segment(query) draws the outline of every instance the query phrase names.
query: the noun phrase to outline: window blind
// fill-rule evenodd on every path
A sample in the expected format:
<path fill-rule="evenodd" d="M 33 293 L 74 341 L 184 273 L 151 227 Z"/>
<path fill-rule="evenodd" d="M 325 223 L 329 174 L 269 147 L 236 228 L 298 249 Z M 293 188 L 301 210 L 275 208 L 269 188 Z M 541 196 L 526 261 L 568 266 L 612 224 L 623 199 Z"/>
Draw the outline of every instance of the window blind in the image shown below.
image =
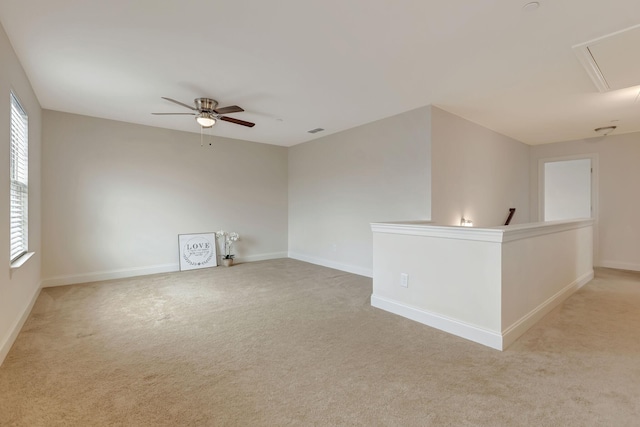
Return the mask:
<path fill-rule="evenodd" d="M 11 92 L 10 143 L 10 257 L 11 263 L 27 252 L 28 248 L 28 120 L 27 115 L 15 95 Z"/>

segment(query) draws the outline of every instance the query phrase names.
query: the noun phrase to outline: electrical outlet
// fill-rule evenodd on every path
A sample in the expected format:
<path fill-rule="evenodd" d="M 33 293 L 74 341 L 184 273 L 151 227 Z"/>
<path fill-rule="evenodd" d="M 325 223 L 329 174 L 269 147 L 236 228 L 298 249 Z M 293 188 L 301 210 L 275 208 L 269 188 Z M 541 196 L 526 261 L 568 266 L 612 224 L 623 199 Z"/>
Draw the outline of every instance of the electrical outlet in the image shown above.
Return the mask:
<path fill-rule="evenodd" d="M 332 253 L 333 252 L 337 252 L 337 244 L 333 243 L 331 246 Z"/>
<path fill-rule="evenodd" d="M 403 287 L 408 288 L 408 274 L 406 273 L 400 273 L 400 285 Z"/>

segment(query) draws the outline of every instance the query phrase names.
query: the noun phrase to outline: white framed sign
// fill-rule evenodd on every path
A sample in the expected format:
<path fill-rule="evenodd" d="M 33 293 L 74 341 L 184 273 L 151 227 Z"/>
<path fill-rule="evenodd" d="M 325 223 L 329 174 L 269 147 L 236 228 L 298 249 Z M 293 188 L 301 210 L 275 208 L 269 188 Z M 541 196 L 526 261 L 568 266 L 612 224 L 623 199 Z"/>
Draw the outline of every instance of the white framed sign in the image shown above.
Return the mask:
<path fill-rule="evenodd" d="M 180 271 L 192 270 L 217 266 L 217 258 L 215 233 L 199 233 L 195 234 L 182 234 L 178 235 L 179 251 L 179 259 Z"/>

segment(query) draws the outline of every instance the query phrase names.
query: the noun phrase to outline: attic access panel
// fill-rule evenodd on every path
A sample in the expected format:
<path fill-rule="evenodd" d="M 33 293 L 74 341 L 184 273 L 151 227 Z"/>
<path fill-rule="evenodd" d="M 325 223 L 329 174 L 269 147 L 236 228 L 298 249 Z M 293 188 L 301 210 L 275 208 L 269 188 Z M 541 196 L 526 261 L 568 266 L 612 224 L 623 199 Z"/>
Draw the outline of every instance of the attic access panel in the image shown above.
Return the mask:
<path fill-rule="evenodd" d="M 572 47 L 598 89 L 603 92 L 640 85 L 640 56 L 636 53 L 640 51 L 640 24 L 630 28 Z"/>

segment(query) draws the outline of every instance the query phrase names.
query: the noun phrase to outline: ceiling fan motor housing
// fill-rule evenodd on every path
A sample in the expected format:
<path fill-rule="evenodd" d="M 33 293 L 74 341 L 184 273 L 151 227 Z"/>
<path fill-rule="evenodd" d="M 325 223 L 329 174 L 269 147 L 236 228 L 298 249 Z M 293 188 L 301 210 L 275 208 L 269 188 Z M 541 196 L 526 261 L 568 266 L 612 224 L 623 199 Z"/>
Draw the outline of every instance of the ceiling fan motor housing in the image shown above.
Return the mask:
<path fill-rule="evenodd" d="M 205 111 L 212 112 L 217 108 L 218 102 L 215 100 L 208 98 L 195 98 L 194 101 L 197 110 L 201 111 Z"/>

